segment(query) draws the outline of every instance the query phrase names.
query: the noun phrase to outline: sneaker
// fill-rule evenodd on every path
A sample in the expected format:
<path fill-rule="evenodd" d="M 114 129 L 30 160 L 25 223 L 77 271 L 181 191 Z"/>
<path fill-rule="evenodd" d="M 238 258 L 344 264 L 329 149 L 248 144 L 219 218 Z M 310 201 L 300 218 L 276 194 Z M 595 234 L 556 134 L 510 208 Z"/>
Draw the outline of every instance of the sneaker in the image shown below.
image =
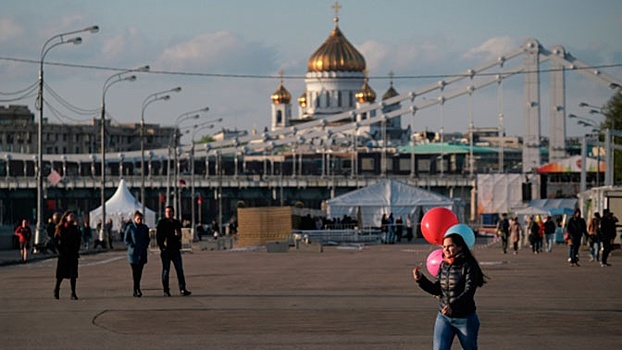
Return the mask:
<path fill-rule="evenodd" d="M 181 289 L 183 290 L 180 290 L 180 294 L 183 296 L 187 296 L 191 295 L 191 292 L 185 289 Z"/>
<path fill-rule="evenodd" d="M 164 291 L 163 296 L 166 297 L 170 297 L 171 295 L 169 291 Z"/>

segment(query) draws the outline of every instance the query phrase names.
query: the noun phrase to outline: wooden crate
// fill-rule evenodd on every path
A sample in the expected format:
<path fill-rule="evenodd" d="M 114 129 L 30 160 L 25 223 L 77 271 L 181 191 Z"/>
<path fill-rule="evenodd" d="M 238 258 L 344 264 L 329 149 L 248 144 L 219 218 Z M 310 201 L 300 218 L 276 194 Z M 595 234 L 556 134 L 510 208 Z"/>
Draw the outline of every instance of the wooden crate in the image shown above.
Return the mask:
<path fill-rule="evenodd" d="M 259 246 L 264 245 L 270 241 L 282 241 L 290 239 L 292 227 L 292 211 L 291 207 L 260 207 L 258 208 L 238 208 L 237 212 L 238 226 L 238 239 L 236 244 L 238 247 Z"/>

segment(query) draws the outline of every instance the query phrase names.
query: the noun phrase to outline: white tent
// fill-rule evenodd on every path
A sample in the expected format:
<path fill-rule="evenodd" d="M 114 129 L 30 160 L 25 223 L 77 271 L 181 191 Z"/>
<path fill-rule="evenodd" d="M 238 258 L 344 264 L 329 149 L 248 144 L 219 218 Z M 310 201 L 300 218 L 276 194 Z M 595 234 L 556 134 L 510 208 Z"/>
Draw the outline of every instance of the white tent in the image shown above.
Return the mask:
<path fill-rule="evenodd" d="M 464 222 L 464 203 L 460 200 L 449 198 L 397 180 L 385 180 L 375 184 L 350 192 L 327 201 L 327 214 L 333 218 L 340 218 L 347 215 L 353 218 L 362 218 L 361 226 L 380 226 L 382 215 L 393 213 L 394 218 L 401 216 L 404 221 L 406 216 L 410 214 L 414 223 L 418 222 L 423 214 L 428 210 L 434 207 L 444 207 L 452 210 L 457 215 L 460 222 Z"/>
<path fill-rule="evenodd" d="M 113 230 L 120 230 L 122 221 L 128 219 L 133 219 L 134 212 L 142 210 L 142 205 L 131 193 L 127 187 L 125 180 L 123 178 L 119 183 L 117 190 L 111 198 L 106 201 L 106 220 L 111 219 L 113 223 Z M 98 223 L 101 219 L 102 215 L 102 207 L 101 206 L 91 211 L 89 215 L 89 222 L 92 228 L 96 228 Z M 151 228 L 155 226 L 155 212 L 145 206 L 144 223 Z"/>

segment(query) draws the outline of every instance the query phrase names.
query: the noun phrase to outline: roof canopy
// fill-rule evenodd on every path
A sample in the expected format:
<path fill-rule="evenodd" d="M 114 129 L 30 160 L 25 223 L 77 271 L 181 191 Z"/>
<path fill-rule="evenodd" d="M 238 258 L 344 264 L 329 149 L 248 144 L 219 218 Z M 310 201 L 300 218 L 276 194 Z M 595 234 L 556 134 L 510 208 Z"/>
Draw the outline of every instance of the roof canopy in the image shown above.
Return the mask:
<path fill-rule="evenodd" d="M 549 163 L 542 166 L 537 169 L 537 173 L 557 173 L 580 172 L 583 166 L 582 156 L 573 156 L 556 162 Z M 586 164 L 585 168 L 587 172 L 596 172 L 598 168 L 600 172 L 605 172 L 606 168 L 605 161 L 591 158 L 586 158 Z"/>
<path fill-rule="evenodd" d="M 121 229 L 121 224 L 123 220 L 132 219 L 135 212 L 138 211 L 142 211 L 142 204 L 132 195 L 127 186 L 126 182 L 123 178 L 119 183 L 117 190 L 111 198 L 106 201 L 106 220 L 111 219 L 113 223 L 113 228 L 117 230 Z M 89 220 L 91 227 L 95 228 L 102 217 L 102 206 L 90 211 Z M 144 223 L 150 227 L 155 227 L 155 212 L 145 206 Z"/>
<path fill-rule="evenodd" d="M 460 221 L 464 218 L 464 204 L 460 201 L 434 193 L 398 180 L 385 180 L 375 184 L 350 192 L 327 201 L 327 207 L 328 215 L 334 218 L 339 218 L 345 215 L 364 221 L 359 226 L 380 226 L 382 215 L 393 213 L 395 219 L 400 215 L 405 221 L 405 217 L 415 214 L 421 215 L 433 207 L 444 207 L 452 210 L 457 214 Z M 418 221 L 421 217 L 411 217 Z"/>

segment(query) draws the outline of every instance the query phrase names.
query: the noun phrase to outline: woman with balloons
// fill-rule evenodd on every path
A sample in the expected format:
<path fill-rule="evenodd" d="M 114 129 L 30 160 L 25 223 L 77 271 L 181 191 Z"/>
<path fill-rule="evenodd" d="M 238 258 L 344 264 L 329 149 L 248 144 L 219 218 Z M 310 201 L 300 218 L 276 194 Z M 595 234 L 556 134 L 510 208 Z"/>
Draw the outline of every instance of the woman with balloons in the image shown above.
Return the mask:
<path fill-rule="evenodd" d="M 482 286 L 485 282 L 485 277 L 477 261 L 470 251 L 476 241 L 472 230 L 469 226 L 457 223 L 457 219 L 451 210 L 443 208 L 432 208 L 424 217 L 422 221 L 422 232 L 427 241 L 433 244 L 441 244 L 443 248 L 433 251 L 428 257 L 427 264 L 428 272 L 435 276 L 434 282 L 430 280 L 420 271 L 420 266 L 413 268 L 413 277 L 421 289 L 439 298 L 439 312 L 435 321 L 433 343 L 433 350 L 450 349 L 456 334 L 463 349 L 477 349 L 477 341 L 480 323 L 476 311 L 474 296 L 477 288 Z"/>

